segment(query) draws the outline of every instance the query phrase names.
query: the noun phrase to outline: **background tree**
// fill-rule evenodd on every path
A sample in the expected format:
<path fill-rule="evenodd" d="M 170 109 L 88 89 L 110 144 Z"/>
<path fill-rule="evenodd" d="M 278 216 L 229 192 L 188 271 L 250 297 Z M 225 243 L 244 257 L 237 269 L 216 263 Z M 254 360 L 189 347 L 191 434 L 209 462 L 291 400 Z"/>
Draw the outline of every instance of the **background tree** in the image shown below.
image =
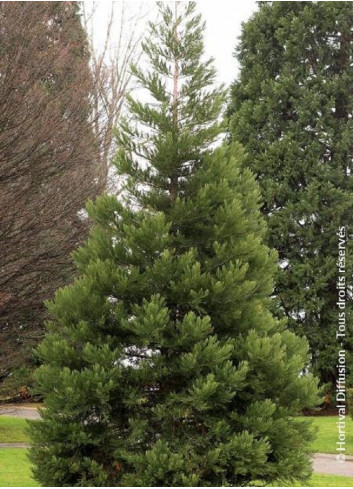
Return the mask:
<path fill-rule="evenodd" d="M 215 74 L 210 60 L 203 59 L 203 23 L 195 11 L 195 2 L 175 3 L 175 13 L 168 4 L 159 4 L 161 21 L 150 25 L 150 33 L 142 48 L 150 59 L 150 69 L 132 70 L 151 97 L 147 103 L 130 98 L 130 121 L 122 124 L 119 131 L 118 173 L 125 177 L 124 201 L 106 195 L 87 207 L 95 225 L 87 244 L 75 254 L 81 277 L 72 285 L 58 291 L 50 309 L 54 320 L 48 324 L 49 333 L 38 351 L 44 363 L 36 374 L 46 402 L 42 421 L 32 424 L 33 447 L 31 454 L 37 480 L 44 485 L 75 486 L 244 486 L 259 480 L 305 480 L 311 469 L 306 446 L 311 436 L 307 425 L 291 418 L 301 407 L 316 404 L 315 380 L 309 375 L 299 375 L 308 358 L 306 341 L 285 330 L 284 324 L 273 318 L 268 309 L 276 257 L 261 241 L 266 228 L 259 212 L 259 190 L 249 171 L 240 171 L 241 152 L 237 146 L 211 151 L 223 128 L 218 122 L 226 93 L 212 86 Z"/>
<path fill-rule="evenodd" d="M 146 13 L 141 3 L 129 5 L 127 1 L 111 2 L 111 6 L 105 19 L 106 23 L 104 34 L 96 32 L 96 18 L 102 5 L 98 2 L 82 2 L 83 20 L 88 37 L 91 58 L 90 62 L 93 79 L 92 106 L 93 112 L 93 128 L 95 136 L 99 142 L 98 163 L 101 174 L 100 178 L 107 183 L 107 188 L 114 193 L 118 190 L 119 184 L 114 176 L 112 161 L 116 151 L 116 139 L 114 135 L 114 130 L 123 111 L 126 96 L 133 88 L 131 81 L 132 74 L 129 68 L 132 63 L 140 59 L 141 51 L 140 46 L 143 34 L 141 23 Z M 103 25 L 98 25 L 101 32 Z"/>
<path fill-rule="evenodd" d="M 73 272 L 70 254 L 87 235 L 89 222 L 79 214 L 88 198 L 97 195 L 105 184 L 98 179 L 97 154 L 98 146 L 92 128 L 91 94 L 93 85 L 89 64 L 89 55 L 85 32 L 82 28 L 76 2 L 0 2 L 0 160 L 1 166 L 0 189 L 0 237 L 1 259 L 0 290 L 0 378 L 13 382 L 15 368 L 22 367 L 19 373 L 20 383 L 25 383 L 24 370 L 31 355 L 32 348 L 42 335 L 45 312 L 43 300 L 52 296 L 55 289 L 69 282 Z M 8 385 L 0 390 L 8 392 Z"/>
<path fill-rule="evenodd" d="M 341 344 L 336 338 L 338 323 L 338 310 L 336 305 L 338 298 L 338 233 L 340 226 L 346 226 L 346 282 L 352 282 L 352 245 L 349 239 L 352 235 L 353 213 L 353 182 L 351 174 L 353 146 L 353 95 L 351 89 L 353 81 L 352 61 L 353 47 L 352 39 L 353 9 L 351 2 L 260 2 L 259 10 L 244 26 L 237 54 L 241 67 L 239 79 L 233 84 L 230 111 L 230 124 L 231 138 L 242 142 L 247 153 L 245 164 L 254 171 L 260 184 L 264 202 L 262 209 L 269 223 L 268 243 L 278 250 L 281 268 L 278 273 L 275 291 L 282 313 L 288 317 L 290 327 L 300 335 L 306 335 L 310 343 L 313 367 L 323 383 L 335 384 L 338 349 L 347 348 L 347 365 L 352 364 L 352 293 L 348 287 L 346 299 L 346 337 Z"/>

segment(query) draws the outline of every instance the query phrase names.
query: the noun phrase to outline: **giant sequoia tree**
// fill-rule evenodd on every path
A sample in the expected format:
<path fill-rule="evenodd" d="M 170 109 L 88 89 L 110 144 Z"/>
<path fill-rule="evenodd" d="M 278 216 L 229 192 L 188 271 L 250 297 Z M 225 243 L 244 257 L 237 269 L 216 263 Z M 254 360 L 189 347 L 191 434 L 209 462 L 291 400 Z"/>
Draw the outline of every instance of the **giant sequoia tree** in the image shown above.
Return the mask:
<path fill-rule="evenodd" d="M 87 199 L 97 194 L 96 144 L 91 127 L 90 95 L 92 86 L 85 32 L 82 28 L 76 2 L 0 2 L 0 237 L 1 261 L 0 286 L 0 380 L 15 378 L 11 375 L 18 366 L 23 369 L 31 355 L 31 350 L 43 333 L 42 323 L 45 312 L 42 300 L 50 298 L 58 287 L 68 283 L 72 274 L 70 254 L 87 235 L 88 230 L 87 221 L 81 219 L 78 213 L 84 206 Z"/>
<path fill-rule="evenodd" d="M 238 53 L 241 68 L 240 77 L 233 85 L 230 111 L 231 115 L 231 136 L 243 144 L 247 152 L 246 165 L 256 173 L 262 192 L 264 203 L 262 210 L 268 219 L 269 229 L 268 237 L 270 246 L 277 248 L 281 265 L 275 290 L 282 312 L 289 318 L 289 326 L 300 335 L 306 335 L 310 343 L 314 369 L 323 382 L 335 383 L 338 348 L 345 347 L 352 354 L 352 342 L 352 297 L 348 294 L 346 312 L 347 335 L 342 344 L 335 338 L 338 326 L 337 291 L 338 233 L 340 226 L 346 226 L 347 239 L 352 235 L 353 213 L 353 179 L 351 175 L 353 147 L 353 73 L 352 66 L 353 44 L 353 6 L 351 2 L 260 2 L 260 9 L 244 26 Z M 348 241 L 346 251 L 346 278 L 350 283 L 352 275 L 352 247 Z"/>
<path fill-rule="evenodd" d="M 117 167 L 126 182 L 123 201 L 105 195 L 87 207 L 95 225 L 87 244 L 75 254 L 80 275 L 74 284 L 58 291 L 49 308 L 54 318 L 39 351 L 44 363 L 36 375 L 46 403 L 42 421 L 32 424 L 32 456 L 37 480 L 45 485 L 72 486 L 244 486 L 256 481 L 304 480 L 311 469 L 306 447 L 311 435 L 307 425 L 291 418 L 303 406 L 316 404 L 316 381 L 309 375 L 300 375 L 308 357 L 306 341 L 295 336 L 268 312 L 276 256 L 261 242 L 266 229 L 259 211 L 259 190 L 250 172 L 239 169 L 242 153 L 238 146 L 211 150 L 222 129 L 218 121 L 224 101 L 224 90 L 212 87 L 215 73 L 211 63 L 203 58 L 203 25 L 192 1 L 181 7 L 178 1 L 174 11 L 160 3 L 161 22 L 150 25 L 150 35 L 143 48 L 150 61 L 150 70 L 133 70 L 151 97 L 146 104 L 130 98 L 131 118 L 120 127 Z"/>

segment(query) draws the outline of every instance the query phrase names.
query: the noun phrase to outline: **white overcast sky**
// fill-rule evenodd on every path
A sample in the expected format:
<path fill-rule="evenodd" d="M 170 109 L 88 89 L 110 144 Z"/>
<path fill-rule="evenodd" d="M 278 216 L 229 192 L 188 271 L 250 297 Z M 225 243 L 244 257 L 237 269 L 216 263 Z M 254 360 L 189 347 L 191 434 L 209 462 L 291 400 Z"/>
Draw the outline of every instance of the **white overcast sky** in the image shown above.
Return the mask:
<path fill-rule="evenodd" d="M 248 19 L 256 11 L 257 6 L 255 1 L 210 1 L 202 0 L 198 2 L 198 8 L 206 22 L 205 42 L 205 46 L 207 54 L 214 57 L 220 80 L 229 85 L 234 79 L 237 73 L 237 62 L 233 55 L 238 39 L 241 33 L 241 24 Z"/>
<path fill-rule="evenodd" d="M 241 32 L 241 24 L 248 19 L 257 8 L 256 2 L 252 0 L 248 1 L 241 0 L 236 1 L 222 0 L 215 1 L 203 0 L 197 2 L 198 10 L 206 22 L 205 41 L 206 55 L 215 57 L 215 62 L 220 82 L 224 82 L 228 85 L 233 81 L 238 71 L 237 63 L 233 55 L 237 40 Z M 107 16 L 111 6 L 111 1 L 105 1 L 101 0 L 96 3 L 97 7 L 94 15 L 95 35 L 99 44 L 105 31 L 105 27 L 107 23 Z M 145 32 L 145 27 L 148 19 L 154 19 L 156 15 L 155 3 L 149 0 L 144 2 L 138 2 L 135 0 L 127 0 L 126 2 L 131 9 L 141 4 L 145 12 L 148 12 L 141 23 L 141 27 Z M 120 1 L 115 2 L 118 11 Z"/>

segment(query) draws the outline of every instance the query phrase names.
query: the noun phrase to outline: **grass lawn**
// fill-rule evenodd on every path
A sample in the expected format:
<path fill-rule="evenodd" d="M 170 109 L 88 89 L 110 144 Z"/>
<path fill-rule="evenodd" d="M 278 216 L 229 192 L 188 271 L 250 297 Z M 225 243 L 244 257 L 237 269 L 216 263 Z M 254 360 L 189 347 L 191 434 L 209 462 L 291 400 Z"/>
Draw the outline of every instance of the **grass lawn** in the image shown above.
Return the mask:
<path fill-rule="evenodd" d="M 336 453 L 336 442 L 338 439 L 338 433 L 336 423 L 338 418 L 335 416 L 319 416 L 315 417 L 302 417 L 299 419 L 311 419 L 314 426 L 318 428 L 317 436 L 311 447 L 314 453 Z M 353 455 L 353 421 L 351 417 L 346 417 L 346 455 Z"/>
<path fill-rule="evenodd" d="M 349 477 L 333 475 L 315 474 L 310 478 L 310 486 L 317 487 L 353 487 L 353 477 Z"/>
<path fill-rule="evenodd" d="M 37 487 L 38 485 L 31 477 L 31 473 L 30 464 L 27 458 L 27 449 L 14 449 L 0 449 L 0 487 Z"/>
<path fill-rule="evenodd" d="M 27 424 L 25 419 L 18 418 L 14 418 L 9 416 L 1 415 L 0 418 L 0 443 L 10 442 L 26 442 L 29 440 L 28 436 L 25 431 Z"/>

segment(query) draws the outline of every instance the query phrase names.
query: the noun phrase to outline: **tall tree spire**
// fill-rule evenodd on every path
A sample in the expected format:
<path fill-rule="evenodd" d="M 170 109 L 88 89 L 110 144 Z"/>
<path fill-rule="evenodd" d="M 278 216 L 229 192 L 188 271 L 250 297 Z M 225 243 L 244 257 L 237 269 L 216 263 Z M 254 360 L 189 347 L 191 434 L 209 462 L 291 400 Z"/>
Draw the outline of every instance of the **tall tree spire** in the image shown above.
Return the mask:
<path fill-rule="evenodd" d="M 150 60 L 150 71 L 133 70 L 152 97 L 145 103 L 130 99 L 131 118 L 118 131 L 121 148 L 116 160 L 118 170 L 125 180 L 124 203 L 106 195 L 89 205 L 89 212 L 96 225 L 86 246 L 77 252 L 76 260 L 81 276 L 72 287 L 59 291 L 50 309 L 54 317 L 50 333 L 39 350 L 45 365 L 38 371 L 38 380 L 46 398 L 43 421 L 34 426 L 32 456 L 38 480 L 45 485 L 170 486 L 246 486 L 261 479 L 264 484 L 278 480 L 304 480 L 310 472 L 308 445 L 311 435 L 307 425 L 293 420 L 292 416 L 302 407 L 316 403 L 315 382 L 311 376 L 299 375 L 307 362 L 307 345 L 271 316 L 268 308 L 276 256 L 261 242 L 266 229 L 259 213 L 259 190 L 251 174 L 240 170 L 242 151 L 238 148 L 212 150 L 210 146 L 222 129 L 218 121 L 224 100 L 224 91 L 212 86 L 214 71 L 209 61 L 203 61 L 203 25 L 192 1 L 178 6 L 178 34 L 176 38 L 176 18 L 168 3 L 159 3 L 161 22 L 153 25 L 144 49 Z M 178 62 L 178 126 L 176 132 L 174 114 L 175 58 Z M 176 184 L 171 199 L 171 181 Z"/>

